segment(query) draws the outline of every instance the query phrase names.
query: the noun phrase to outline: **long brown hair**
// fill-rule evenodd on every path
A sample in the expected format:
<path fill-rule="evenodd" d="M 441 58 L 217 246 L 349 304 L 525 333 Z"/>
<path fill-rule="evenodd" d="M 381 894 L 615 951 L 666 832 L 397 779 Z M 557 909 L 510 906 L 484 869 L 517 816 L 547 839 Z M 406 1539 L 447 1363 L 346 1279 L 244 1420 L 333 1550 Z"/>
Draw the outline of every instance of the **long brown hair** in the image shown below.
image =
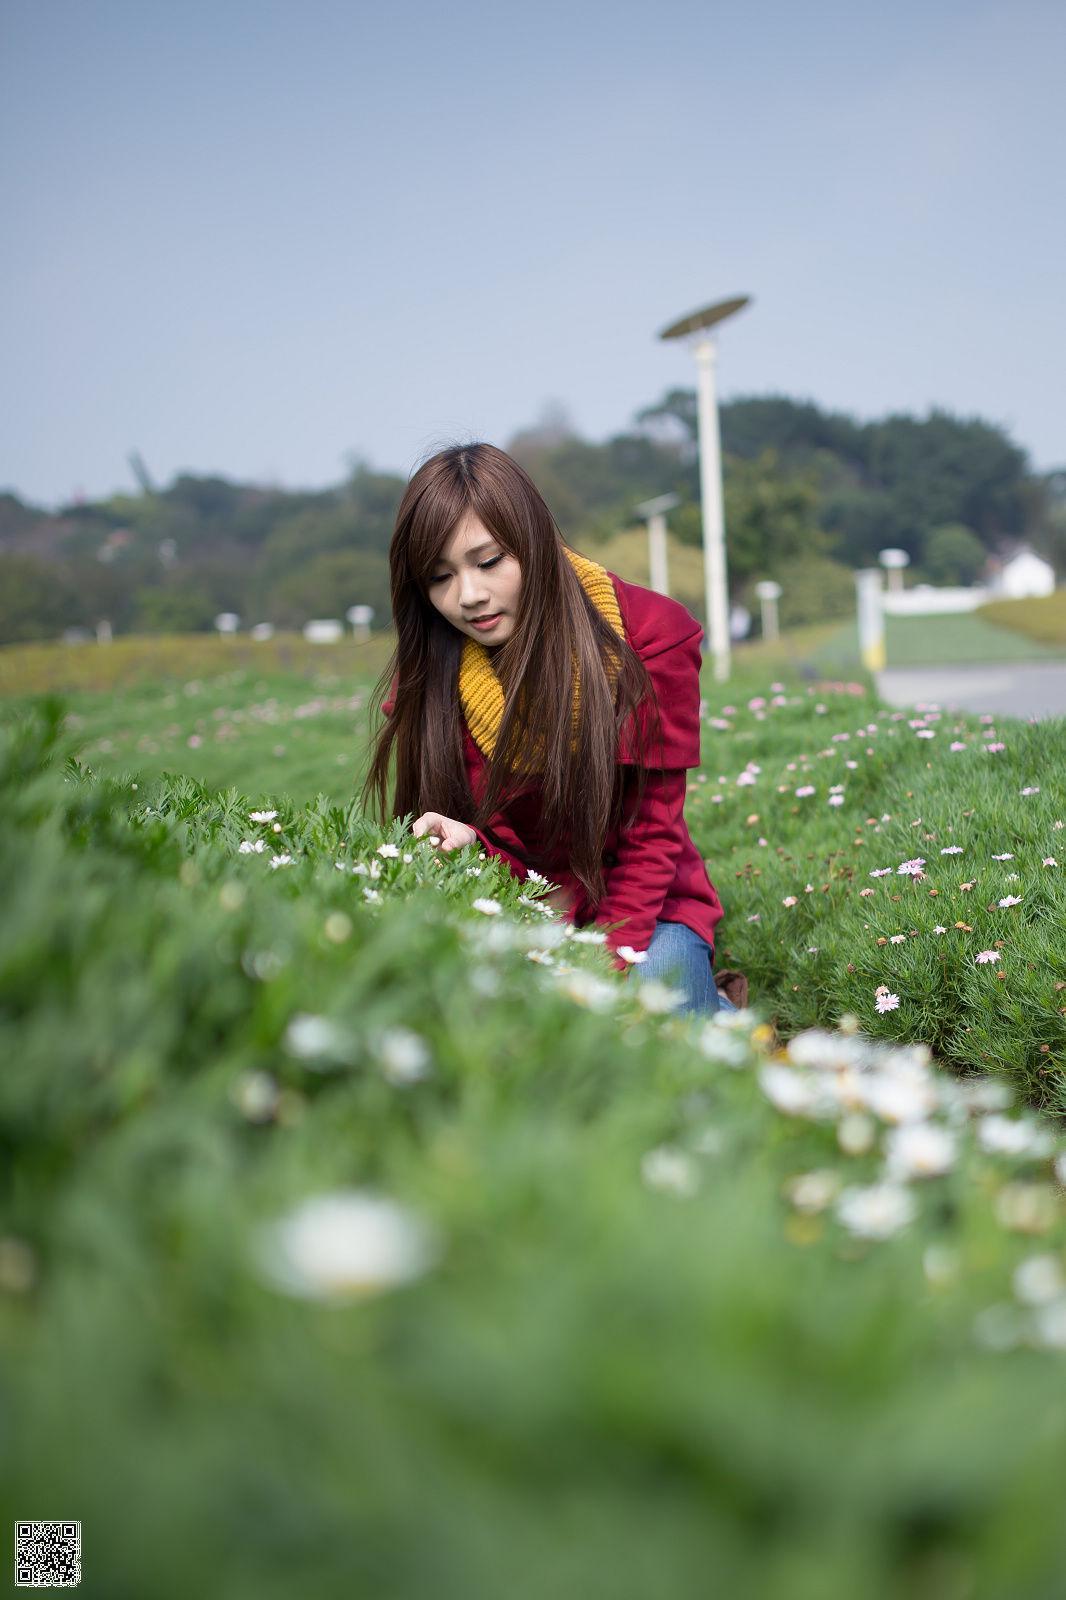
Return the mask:
<path fill-rule="evenodd" d="M 662 724 L 650 675 L 635 650 L 621 639 L 587 594 L 565 551 L 562 534 L 533 481 L 513 458 L 487 442 L 445 448 L 424 462 L 410 479 L 399 507 L 389 552 L 392 610 L 398 644 L 373 693 L 375 708 L 397 678 L 395 709 L 375 735 L 361 803 L 373 797 L 379 817 L 408 818 L 431 809 L 480 829 L 530 779 L 519 758 L 524 747 L 543 752 L 540 786 L 542 854 L 527 865 L 543 871 L 565 836 L 570 869 L 596 904 L 604 893 L 602 853 L 609 830 L 621 823 L 627 794 L 639 805 L 649 763 L 644 718 L 654 723 L 656 744 L 661 754 Z M 505 705 L 480 805 L 476 805 L 466 775 L 458 675 L 465 637 L 432 605 L 427 584 L 452 531 L 472 512 L 520 564 L 521 590 L 512 636 L 493 653 L 492 664 L 505 690 Z M 637 777 L 627 782 L 617 759 L 620 735 L 630 716 Z M 575 722 L 559 713 L 572 705 L 574 662 L 579 670 L 580 702 Z M 387 799 L 390 758 L 396 746 L 396 789 L 391 811 Z M 616 675 L 613 689 L 608 676 L 608 660 Z"/>

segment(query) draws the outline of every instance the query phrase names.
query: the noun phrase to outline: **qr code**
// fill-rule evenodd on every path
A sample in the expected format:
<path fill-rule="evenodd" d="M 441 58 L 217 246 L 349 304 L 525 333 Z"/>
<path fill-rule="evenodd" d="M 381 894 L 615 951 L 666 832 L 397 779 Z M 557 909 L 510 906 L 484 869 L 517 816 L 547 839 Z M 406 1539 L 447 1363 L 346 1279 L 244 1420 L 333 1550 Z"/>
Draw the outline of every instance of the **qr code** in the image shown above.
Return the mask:
<path fill-rule="evenodd" d="M 81 1522 L 34 1521 L 16 1523 L 16 1586 L 51 1587 L 76 1586 L 81 1582 Z"/>

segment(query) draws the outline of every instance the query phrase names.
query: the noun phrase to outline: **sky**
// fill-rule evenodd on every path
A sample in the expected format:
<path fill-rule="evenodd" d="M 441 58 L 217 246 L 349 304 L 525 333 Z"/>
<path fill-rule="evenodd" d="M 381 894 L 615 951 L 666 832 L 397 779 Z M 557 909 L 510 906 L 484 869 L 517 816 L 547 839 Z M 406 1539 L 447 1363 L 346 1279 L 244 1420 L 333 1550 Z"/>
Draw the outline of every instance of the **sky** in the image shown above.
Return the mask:
<path fill-rule="evenodd" d="M 1059 0 L 767 3 L 454 0 L 345 0 L 2 0 L 0 7 L 0 350 L 0 486 L 44 507 L 136 488 L 126 457 L 136 448 L 160 485 L 181 470 L 304 489 L 337 483 L 357 460 L 407 477 L 432 450 L 476 437 L 500 444 L 560 404 L 582 436 L 598 441 L 632 426 L 637 410 L 697 381 L 690 347 L 657 337 L 667 324 L 707 303 L 743 293 L 753 298 L 717 335 L 719 397 L 780 393 L 867 419 L 899 410 L 923 416 L 933 406 L 1003 425 L 1040 471 L 1066 465 L 1064 203 L 1066 8 Z"/>

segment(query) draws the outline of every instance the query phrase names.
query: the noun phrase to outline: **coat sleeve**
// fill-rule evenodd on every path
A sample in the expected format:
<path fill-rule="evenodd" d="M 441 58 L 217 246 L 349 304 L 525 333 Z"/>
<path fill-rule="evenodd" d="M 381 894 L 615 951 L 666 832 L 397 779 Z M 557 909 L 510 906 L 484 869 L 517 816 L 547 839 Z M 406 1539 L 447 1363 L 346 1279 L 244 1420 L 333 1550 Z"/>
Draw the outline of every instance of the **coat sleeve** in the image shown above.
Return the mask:
<path fill-rule="evenodd" d="M 605 874 L 605 893 L 596 908 L 594 920 L 600 927 L 621 920 L 621 926 L 607 933 L 607 944 L 615 953 L 622 944 L 641 951 L 648 948 L 667 893 L 674 881 L 677 860 L 683 846 L 684 832 L 683 817 L 688 778 L 683 767 L 663 771 L 649 770 L 640 809 L 629 828 L 620 831 L 615 863 Z M 613 964 L 617 970 L 625 970 L 629 963 L 616 955 Z M 635 788 L 636 776 L 626 784 Z"/>
<path fill-rule="evenodd" d="M 495 812 L 484 830 L 473 828 L 487 854 L 503 861 L 515 877 L 525 881 L 530 868 L 514 853 L 522 845 L 517 835 L 507 822 L 503 812 Z"/>

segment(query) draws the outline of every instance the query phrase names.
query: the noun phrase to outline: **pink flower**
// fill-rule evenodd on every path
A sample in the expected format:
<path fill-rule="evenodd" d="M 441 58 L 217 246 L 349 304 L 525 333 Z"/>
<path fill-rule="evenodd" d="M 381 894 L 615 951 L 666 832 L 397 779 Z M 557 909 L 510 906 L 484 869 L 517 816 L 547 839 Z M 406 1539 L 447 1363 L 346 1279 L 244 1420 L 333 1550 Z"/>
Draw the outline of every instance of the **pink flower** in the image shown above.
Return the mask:
<path fill-rule="evenodd" d="M 1022 796 L 1027 796 L 1039 793 L 1040 791 L 1040 787 L 1036 785 L 1023 787 L 1020 792 Z"/>
<path fill-rule="evenodd" d="M 986 964 L 998 961 L 999 957 L 999 952 L 994 950 L 986 950 L 977 954 L 974 958 L 975 964 Z"/>
<path fill-rule="evenodd" d="M 877 1011 L 882 1014 L 898 1008 L 900 1003 L 900 999 L 898 995 L 886 991 L 877 995 L 875 1002 Z"/>
<path fill-rule="evenodd" d="M 802 785 L 795 790 L 796 797 L 807 797 L 815 793 L 815 786 L 811 785 Z"/>
<path fill-rule="evenodd" d="M 936 736 L 935 734 L 935 730 L 927 729 L 921 729 L 917 731 L 916 737 L 926 739 L 930 739 Z"/>
<path fill-rule="evenodd" d="M 1021 903 L 1022 896 L 1012 895 L 1001 898 L 998 902 L 999 908 L 1006 908 Z"/>
<path fill-rule="evenodd" d="M 841 794 L 833 794 L 828 797 L 828 804 L 831 806 L 838 807 L 844 805 L 844 796 Z"/>
<path fill-rule="evenodd" d="M 747 919 L 748 923 L 760 921 L 760 913 L 755 913 L 748 916 Z"/>
<path fill-rule="evenodd" d="M 897 867 L 897 875 L 901 874 L 910 875 L 917 878 L 924 876 L 925 858 L 917 858 L 904 862 Z"/>
<path fill-rule="evenodd" d="M 988 753 L 998 753 L 1003 751 L 1006 747 L 1005 743 L 1001 742 L 993 742 L 985 745 L 984 748 Z"/>
<path fill-rule="evenodd" d="M 1057 867 L 1057 860 L 1053 857 L 1050 856 L 1042 859 L 1042 865 L 1046 867 Z"/>
<path fill-rule="evenodd" d="M 795 906 L 798 902 L 797 897 L 793 895 L 790 895 L 783 898 L 782 903 L 784 906 L 789 907 Z"/>
<path fill-rule="evenodd" d="M 967 747 L 965 743 L 961 741 L 953 741 L 949 747 L 951 752 L 958 752 L 966 749 Z"/>
<path fill-rule="evenodd" d="M 890 937 L 890 943 L 895 944 L 899 944 L 906 941 L 906 935 L 902 934 L 898 934 Z"/>
<path fill-rule="evenodd" d="M 945 927 L 940 925 L 935 925 L 932 930 L 934 934 L 942 935 L 947 931 Z"/>
<path fill-rule="evenodd" d="M 943 855 L 952 855 L 962 853 L 962 847 L 955 845 L 942 848 L 940 852 Z"/>
<path fill-rule="evenodd" d="M 992 859 L 999 861 L 1013 860 L 1014 858 L 1013 854 L 1008 852 L 1008 853 L 997 854 L 992 856 Z"/>
<path fill-rule="evenodd" d="M 869 872 L 869 877 L 877 878 L 892 874 L 892 868 L 884 868 L 882 869 L 874 869 Z"/>

